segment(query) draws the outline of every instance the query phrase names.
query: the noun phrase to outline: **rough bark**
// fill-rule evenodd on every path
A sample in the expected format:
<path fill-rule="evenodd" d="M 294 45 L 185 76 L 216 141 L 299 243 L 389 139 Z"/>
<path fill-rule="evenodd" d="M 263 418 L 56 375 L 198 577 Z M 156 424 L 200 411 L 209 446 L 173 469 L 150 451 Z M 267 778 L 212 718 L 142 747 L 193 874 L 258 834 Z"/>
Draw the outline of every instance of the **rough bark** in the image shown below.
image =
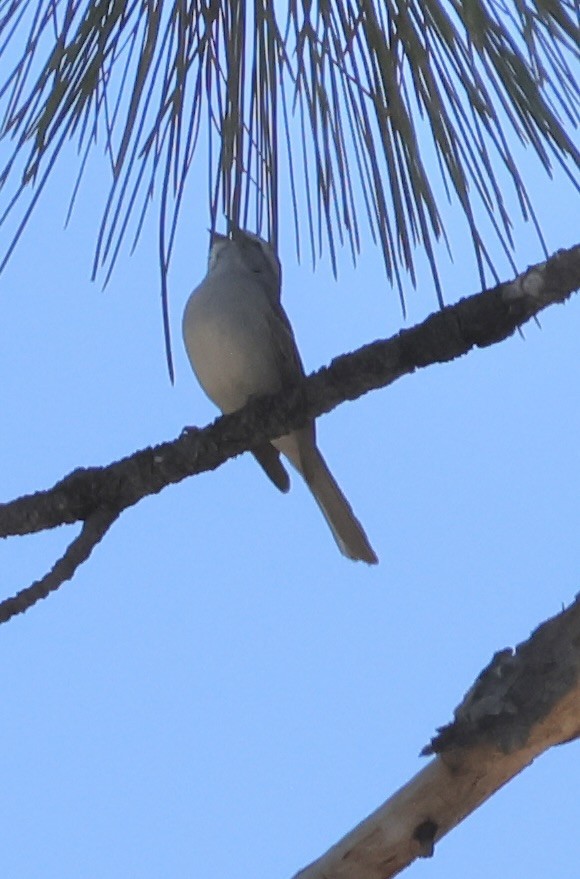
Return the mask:
<path fill-rule="evenodd" d="M 203 430 L 190 428 L 174 441 L 141 450 L 107 466 L 77 469 L 50 488 L 0 505 L 0 537 L 26 534 L 78 522 L 89 524 L 49 574 L 0 604 L 0 623 L 25 610 L 71 577 L 75 567 L 83 561 L 120 513 L 143 498 L 195 474 L 216 468 L 228 459 L 294 429 L 348 401 L 375 389 L 387 386 L 399 378 L 432 364 L 451 361 L 476 347 L 486 347 L 507 338 L 547 306 L 565 301 L 580 285 L 580 245 L 561 251 L 511 281 L 464 299 L 430 316 L 421 324 L 386 340 L 378 340 L 352 353 L 340 356 L 296 387 L 284 389 L 280 394 L 255 400 L 238 412 L 220 418 Z"/>

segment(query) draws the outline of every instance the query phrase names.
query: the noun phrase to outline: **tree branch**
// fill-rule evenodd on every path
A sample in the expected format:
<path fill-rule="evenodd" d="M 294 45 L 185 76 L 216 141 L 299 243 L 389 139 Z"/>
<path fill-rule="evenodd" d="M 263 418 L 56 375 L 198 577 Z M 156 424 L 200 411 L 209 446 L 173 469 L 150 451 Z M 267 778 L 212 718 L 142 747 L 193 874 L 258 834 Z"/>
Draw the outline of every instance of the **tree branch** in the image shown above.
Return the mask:
<path fill-rule="evenodd" d="M 40 600 L 47 597 L 50 593 L 56 591 L 65 580 L 70 580 L 80 565 L 88 559 L 97 543 L 102 539 L 119 514 L 99 509 L 85 521 L 80 533 L 67 548 L 64 554 L 41 580 L 35 582 L 12 597 L 0 602 L 0 623 L 6 622 L 14 616 L 27 610 Z"/>
<path fill-rule="evenodd" d="M 331 410 L 347 400 L 353 400 L 374 389 L 387 386 L 402 376 L 435 363 L 447 362 L 466 353 L 474 347 L 485 347 L 503 340 L 549 305 L 565 301 L 580 285 L 580 245 L 557 253 L 543 263 L 532 267 L 513 281 L 464 299 L 432 315 L 421 324 L 389 339 L 374 342 L 353 353 L 337 357 L 331 364 L 308 377 L 300 386 L 286 389 L 277 395 L 252 401 L 239 412 L 219 418 L 203 430 L 188 429 L 176 440 L 137 452 L 110 465 L 76 470 L 48 490 L 25 496 L 0 505 L 0 537 L 26 534 L 80 521 L 87 522 L 103 510 L 105 516 L 117 515 L 143 498 L 195 474 L 214 469 L 229 459 L 268 439 L 282 435 Z"/>
<path fill-rule="evenodd" d="M 418 857 L 430 857 L 438 841 L 508 781 L 533 762 L 536 757 L 553 745 L 565 743 L 580 736 L 580 597 L 569 608 L 540 626 L 529 639 L 515 649 L 500 650 L 479 677 L 455 712 L 455 720 L 441 730 L 422 753 L 437 753 L 437 757 L 370 816 L 319 859 L 296 875 L 295 879 L 387 879 L 396 875 Z"/>

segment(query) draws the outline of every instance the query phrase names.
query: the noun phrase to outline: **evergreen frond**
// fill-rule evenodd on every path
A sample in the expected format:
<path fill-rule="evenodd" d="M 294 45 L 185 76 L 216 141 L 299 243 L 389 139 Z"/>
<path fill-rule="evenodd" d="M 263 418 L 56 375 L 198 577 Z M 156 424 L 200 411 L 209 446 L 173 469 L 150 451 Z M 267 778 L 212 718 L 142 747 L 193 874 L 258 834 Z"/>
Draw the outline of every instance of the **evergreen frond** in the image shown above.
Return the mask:
<path fill-rule="evenodd" d="M 73 138 L 81 155 L 76 193 L 89 152 L 97 145 L 110 157 L 111 186 L 98 240 L 94 268 L 109 274 L 132 223 L 134 245 L 150 205 L 159 211 L 160 267 L 165 284 L 183 195 L 197 150 L 207 150 L 209 183 L 207 209 L 212 227 L 224 215 L 230 222 L 278 239 L 280 220 L 295 232 L 299 249 L 306 218 L 312 259 L 327 247 L 336 266 L 338 244 L 346 241 L 355 260 L 360 248 L 362 218 L 381 247 L 388 276 L 397 283 L 402 296 L 402 271 L 414 277 L 416 247 L 424 248 L 437 281 L 434 245 L 445 233 L 432 182 L 434 152 L 447 196 L 459 205 L 465 217 L 482 274 L 492 263 L 477 220 L 484 211 L 509 255 L 512 224 L 502 193 L 509 179 L 525 217 L 533 216 L 532 202 L 509 145 L 516 138 L 534 151 L 549 174 L 555 161 L 563 165 L 578 186 L 571 169 L 580 159 L 574 137 L 580 118 L 580 31 L 575 0 L 330 0 L 281 2 L 234 0 L 44 0 L 5 0 L 0 6 L 0 46 L 23 44 L 19 62 L 0 79 L 4 138 L 12 141 L 12 150 L 0 176 L 6 196 L 5 221 L 22 201 L 26 205 L 9 252 L 17 239 L 64 144 Z M 281 175 L 289 175 L 294 222 L 279 205 Z"/>

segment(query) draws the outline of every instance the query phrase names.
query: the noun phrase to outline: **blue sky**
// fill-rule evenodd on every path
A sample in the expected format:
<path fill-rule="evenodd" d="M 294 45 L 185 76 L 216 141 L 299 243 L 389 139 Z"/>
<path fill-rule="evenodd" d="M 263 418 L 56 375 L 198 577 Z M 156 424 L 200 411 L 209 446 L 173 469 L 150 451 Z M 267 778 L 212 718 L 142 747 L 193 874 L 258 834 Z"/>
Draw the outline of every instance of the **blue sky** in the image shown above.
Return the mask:
<path fill-rule="evenodd" d="M 425 764 L 417 755 L 496 650 L 520 641 L 578 592 L 580 484 L 577 449 L 580 424 L 577 361 L 580 303 L 549 310 L 521 336 L 445 366 L 433 367 L 341 408 L 318 422 L 319 444 L 381 558 L 376 570 L 351 563 L 339 555 L 315 504 L 296 476 L 289 496 L 278 494 L 248 455 L 170 489 L 125 512 L 71 584 L 1 630 L 3 712 L 0 871 L 11 879 L 188 876 L 290 877 L 334 843 Z M 103 166 L 94 161 L 69 229 L 63 229 L 71 178 L 72 152 L 61 164 L 0 283 L 1 498 L 5 500 L 52 484 L 77 466 L 104 464 L 141 447 L 176 436 L 186 424 L 204 425 L 217 414 L 195 383 L 180 344 L 181 310 L 190 291 L 206 271 L 205 180 L 193 181 L 170 281 L 177 378 L 172 389 L 164 367 L 153 222 L 132 259 L 124 253 L 106 291 L 89 280 L 95 234 L 105 190 Z M 577 814 L 578 748 L 576 742 L 547 754 L 440 843 L 433 861 L 413 864 L 406 875 L 489 877 L 516 869 L 521 876 L 572 875 L 578 860 Z M 327 265 L 295 264 L 290 222 L 283 230 L 284 298 L 308 371 L 342 353 L 419 321 L 437 306 L 431 282 L 422 268 L 418 291 L 408 290 L 408 319 L 404 322 L 370 239 L 355 271 L 344 254 L 336 282 Z M 3 595 L 10 595 L 47 571 L 78 529 L 4 541 L 0 548 Z M 578 199 L 562 174 L 551 181 L 530 161 L 527 173 L 550 250 L 578 242 Z M 443 286 L 449 303 L 480 288 L 456 208 L 446 215 L 456 262 L 443 262 Z M 514 212 L 519 269 L 543 259 L 539 243 Z M 513 274 L 499 261 L 502 279 Z"/>

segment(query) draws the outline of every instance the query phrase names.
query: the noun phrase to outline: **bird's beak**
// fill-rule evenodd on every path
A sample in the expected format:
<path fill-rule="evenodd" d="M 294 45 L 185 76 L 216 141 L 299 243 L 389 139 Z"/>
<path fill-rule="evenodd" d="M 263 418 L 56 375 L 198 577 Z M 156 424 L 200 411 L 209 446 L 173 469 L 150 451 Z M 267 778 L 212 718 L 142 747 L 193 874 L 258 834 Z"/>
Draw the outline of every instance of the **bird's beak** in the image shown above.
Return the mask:
<path fill-rule="evenodd" d="M 210 232 L 210 247 L 216 243 L 221 241 L 228 240 L 228 236 L 212 230 L 208 229 L 209 234 Z"/>

